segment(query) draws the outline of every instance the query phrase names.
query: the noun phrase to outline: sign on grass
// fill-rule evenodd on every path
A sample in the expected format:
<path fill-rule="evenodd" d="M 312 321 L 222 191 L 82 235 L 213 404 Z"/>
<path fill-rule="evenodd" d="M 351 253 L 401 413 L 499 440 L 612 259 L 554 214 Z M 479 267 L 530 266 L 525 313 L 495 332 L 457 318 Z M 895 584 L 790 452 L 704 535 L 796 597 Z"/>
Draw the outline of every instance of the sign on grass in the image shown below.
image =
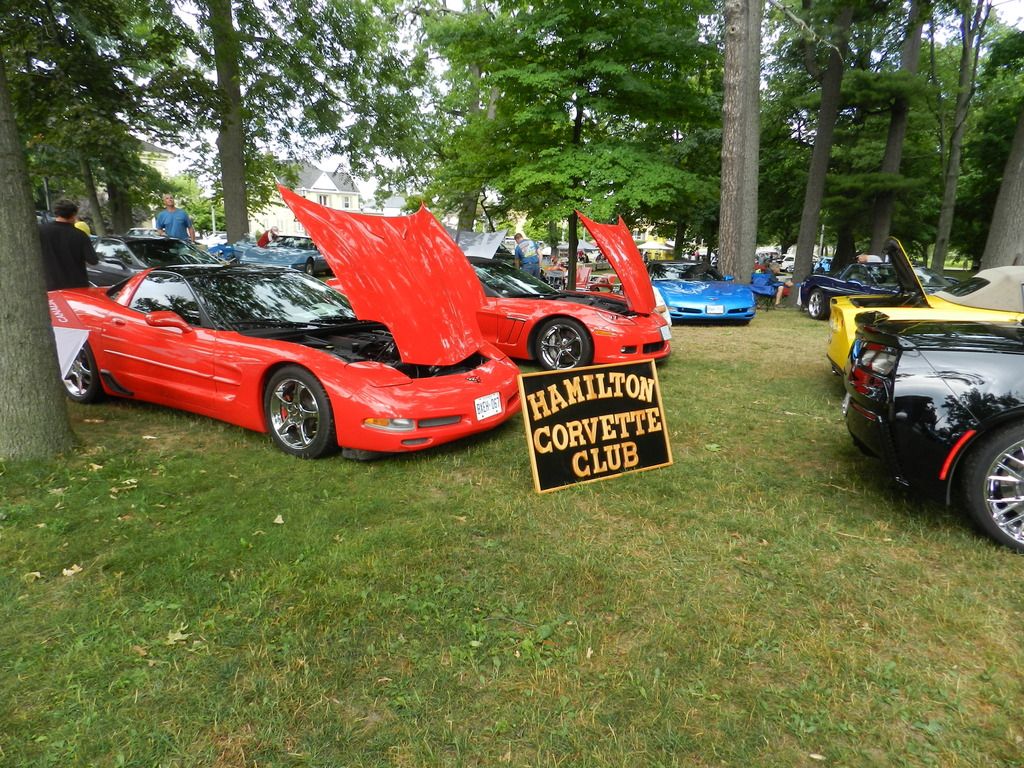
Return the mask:
<path fill-rule="evenodd" d="M 652 360 L 634 363 L 596 366 L 569 370 L 524 374 L 518 377 L 530 456 L 536 491 L 545 492 L 578 483 L 608 479 L 622 474 L 666 466 L 673 463 L 655 366 Z"/>

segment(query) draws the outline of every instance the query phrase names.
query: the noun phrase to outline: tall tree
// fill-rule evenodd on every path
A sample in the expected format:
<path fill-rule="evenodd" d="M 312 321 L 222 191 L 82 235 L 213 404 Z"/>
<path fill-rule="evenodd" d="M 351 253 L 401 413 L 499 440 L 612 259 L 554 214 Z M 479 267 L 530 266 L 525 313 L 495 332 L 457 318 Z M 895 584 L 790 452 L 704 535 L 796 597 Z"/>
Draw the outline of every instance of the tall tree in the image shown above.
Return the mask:
<path fill-rule="evenodd" d="M 225 214 L 225 229 L 229 242 L 235 242 L 248 233 L 248 203 L 246 191 L 245 152 L 246 141 L 243 117 L 240 64 L 242 57 L 242 48 L 236 27 L 230 0 L 208 0 L 206 5 L 219 93 L 217 145 Z"/>
<path fill-rule="evenodd" d="M 814 246 L 818 235 L 821 208 L 832 145 L 834 130 L 841 99 L 841 89 L 849 40 L 849 33 L 855 11 L 851 4 L 839 7 L 830 37 L 831 41 L 827 48 L 827 63 L 820 75 L 820 92 L 821 96 L 817 123 L 808 173 L 798 236 L 794 280 L 798 282 L 811 273 Z M 818 73 L 819 69 L 809 40 L 805 59 L 809 71 Z M 794 291 L 793 302 L 797 298 Z"/>
<path fill-rule="evenodd" d="M 725 0 L 725 44 L 719 248 L 720 267 L 726 273 L 749 278 L 757 242 L 760 111 L 759 101 L 762 3 L 757 0 Z"/>
<path fill-rule="evenodd" d="M 700 0 L 692 4 L 656 2 L 629 6 L 607 0 L 584 4 L 562 0 L 538 6 L 516 0 L 500 2 L 489 25 L 468 18 L 479 33 L 432 40 L 447 60 L 461 64 L 472 60 L 481 66 L 482 87 L 496 89 L 494 120 L 485 120 L 464 110 L 450 133 L 449 145 L 466 175 L 455 179 L 442 168 L 436 177 L 442 182 L 454 182 L 448 190 L 427 189 L 439 196 L 468 188 L 464 182 L 475 177 L 486 180 L 496 215 L 529 214 L 535 221 L 568 220 L 571 261 L 579 235 L 572 212 L 579 208 L 597 220 L 611 220 L 617 213 L 634 223 L 656 208 L 662 210 L 694 193 L 705 181 L 679 163 L 680 136 L 719 113 L 715 99 L 720 69 L 717 51 L 703 42 L 700 13 L 711 10 Z M 465 77 L 461 65 L 449 73 L 454 82 Z"/>
<path fill-rule="evenodd" d="M 0 308 L 0 384 L 6 392 L 32 392 L 29 396 L 3 398 L 0 402 L 0 459 L 38 458 L 55 455 L 71 448 L 72 438 L 57 366 L 55 344 L 47 309 L 39 236 L 32 209 L 23 145 L 15 122 L 8 86 L 4 58 L 0 55 L 0 178 L 4 188 L 0 200 L 0 271 L 5 285 Z"/>
<path fill-rule="evenodd" d="M 931 268 L 941 273 L 945 266 L 956 203 L 957 188 L 960 171 L 962 148 L 970 105 L 974 93 L 980 53 L 986 24 L 991 10 L 991 0 L 960 0 L 956 8 L 960 21 L 959 28 L 961 52 L 956 102 L 945 161 L 942 201 L 939 214 L 935 247 L 932 255 Z"/>
<path fill-rule="evenodd" d="M 895 177 L 899 174 L 909 117 L 910 104 L 909 87 L 903 87 L 894 94 L 890 109 L 890 121 L 885 150 L 881 165 L 881 175 Z M 900 72 L 912 81 L 918 70 L 922 41 L 925 3 L 921 0 L 910 0 L 907 25 L 900 58 Z M 876 254 L 881 253 L 886 240 L 890 234 L 895 196 L 895 189 L 887 186 L 876 193 L 872 218 L 872 228 L 870 252 Z"/>
<path fill-rule="evenodd" d="M 989 233 L 981 263 L 983 268 L 1015 264 L 1024 265 L 1024 194 L 1024 107 L 1019 114 L 1013 142 L 1003 175 Z"/>

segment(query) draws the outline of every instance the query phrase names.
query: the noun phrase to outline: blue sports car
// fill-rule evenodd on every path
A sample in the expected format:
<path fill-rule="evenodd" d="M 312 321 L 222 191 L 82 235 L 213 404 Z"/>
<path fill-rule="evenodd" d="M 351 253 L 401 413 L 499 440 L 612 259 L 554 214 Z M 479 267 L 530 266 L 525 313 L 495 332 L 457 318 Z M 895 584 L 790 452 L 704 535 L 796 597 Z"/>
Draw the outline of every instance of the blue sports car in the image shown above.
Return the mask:
<path fill-rule="evenodd" d="M 327 262 L 308 236 L 283 235 L 267 246 L 262 248 L 248 240 L 239 241 L 223 248 L 225 253 L 232 253 L 240 263 L 289 267 L 312 275 L 328 272 Z"/>
<path fill-rule="evenodd" d="M 661 293 L 673 322 L 692 321 L 704 321 L 749 323 L 755 314 L 755 298 L 750 286 L 736 283 L 729 277 L 724 277 L 714 268 L 702 262 L 674 261 L 653 261 L 647 266 L 654 286 Z"/>
<path fill-rule="evenodd" d="M 863 263 L 855 262 L 839 268 L 836 272 L 823 274 L 814 273 L 799 285 L 799 303 L 813 319 L 826 320 L 830 313 L 830 302 L 834 296 L 896 294 L 901 291 L 900 284 L 894 265 L 890 262 L 875 262 Z M 929 293 L 944 289 L 957 282 L 923 267 L 913 266 L 914 271 L 917 275 L 924 290 Z"/>

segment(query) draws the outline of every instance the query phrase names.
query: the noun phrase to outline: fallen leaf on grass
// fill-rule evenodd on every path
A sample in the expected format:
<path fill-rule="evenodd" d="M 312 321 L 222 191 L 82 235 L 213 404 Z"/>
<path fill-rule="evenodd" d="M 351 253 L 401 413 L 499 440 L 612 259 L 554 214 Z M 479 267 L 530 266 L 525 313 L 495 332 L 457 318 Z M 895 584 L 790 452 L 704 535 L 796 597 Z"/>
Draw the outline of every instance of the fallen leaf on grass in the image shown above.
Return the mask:
<path fill-rule="evenodd" d="M 273 522 L 274 524 L 283 525 L 284 521 L 283 516 L 279 514 L 275 518 Z"/>
<path fill-rule="evenodd" d="M 818 761 L 823 761 L 827 759 L 824 755 L 817 753 L 811 753 L 808 755 L 810 759 Z"/>
<path fill-rule="evenodd" d="M 187 629 L 188 624 L 181 624 L 178 629 L 169 631 L 164 642 L 165 645 L 173 646 L 182 643 L 190 637 L 190 633 L 185 633 L 184 630 Z"/>
<path fill-rule="evenodd" d="M 79 564 L 74 564 L 69 567 L 62 570 L 62 575 L 66 577 L 72 576 L 82 571 L 83 569 Z"/>
<path fill-rule="evenodd" d="M 39 523 L 35 524 L 35 528 L 36 527 L 41 529 L 46 527 L 46 523 L 44 522 Z"/>
<path fill-rule="evenodd" d="M 160 439 L 156 436 L 150 435 L 142 435 L 142 439 L 145 440 L 155 440 Z"/>
<path fill-rule="evenodd" d="M 104 468 L 103 466 L 95 463 L 91 463 L 88 465 L 88 469 L 93 472 L 96 472 Z"/>
<path fill-rule="evenodd" d="M 49 494 L 54 495 L 62 495 L 66 492 L 66 488 L 61 487 L 59 488 L 52 488 L 48 490 Z"/>
<path fill-rule="evenodd" d="M 148 650 L 140 645 L 132 645 L 130 650 L 140 657 L 144 657 L 148 656 Z"/>
<path fill-rule="evenodd" d="M 30 582 L 43 578 L 42 572 L 37 571 L 27 572 L 23 577 L 23 580 Z"/>
<path fill-rule="evenodd" d="M 704 449 L 710 452 L 719 452 L 722 450 L 720 445 L 713 443 L 705 444 Z"/>

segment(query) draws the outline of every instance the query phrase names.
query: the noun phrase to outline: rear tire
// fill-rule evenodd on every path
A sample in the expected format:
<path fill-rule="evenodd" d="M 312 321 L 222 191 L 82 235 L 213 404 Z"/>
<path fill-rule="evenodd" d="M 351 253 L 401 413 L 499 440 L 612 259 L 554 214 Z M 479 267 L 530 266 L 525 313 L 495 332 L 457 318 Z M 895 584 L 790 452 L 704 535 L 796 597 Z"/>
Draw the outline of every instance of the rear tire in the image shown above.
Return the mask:
<path fill-rule="evenodd" d="M 268 381 L 264 394 L 264 410 L 267 428 L 275 444 L 284 452 L 302 459 L 317 459 L 335 452 L 338 448 L 335 436 L 335 428 L 331 404 L 327 394 L 319 380 L 308 371 L 298 366 L 291 365 L 279 369 Z"/>
<path fill-rule="evenodd" d="M 63 380 L 67 396 L 73 401 L 84 404 L 93 403 L 103 399 L 104 393 L 95 358 L 87 341 L 82 347 L 75 359 L 67 375 Z"/>
<path fill-rule="evenodd" d="M 808 299 L 807 306 L 807 310 L 810 317 L 817 320 L 826 320 L 830 313 L 829 300 L 823 291 L 819 289 L 813 289 Z"/>
<path fill-rule="evenodd" d="M 308 259 L 304 267 L 303 271 L 307 274 L 311 276 L 315 274 L 315 265 L 313 259 Z"/>
<path fill-rule="evenodd" d="M 961 490 L 968 511 L 975 525 L 986 535 L 995 541 L 1016 551 L 1024 553 L 1024 423 L 1012 423 L 996 430 L 970 451 L 965 459 Z"/>

